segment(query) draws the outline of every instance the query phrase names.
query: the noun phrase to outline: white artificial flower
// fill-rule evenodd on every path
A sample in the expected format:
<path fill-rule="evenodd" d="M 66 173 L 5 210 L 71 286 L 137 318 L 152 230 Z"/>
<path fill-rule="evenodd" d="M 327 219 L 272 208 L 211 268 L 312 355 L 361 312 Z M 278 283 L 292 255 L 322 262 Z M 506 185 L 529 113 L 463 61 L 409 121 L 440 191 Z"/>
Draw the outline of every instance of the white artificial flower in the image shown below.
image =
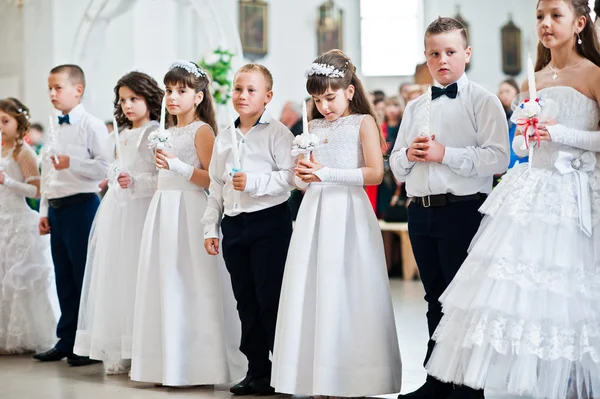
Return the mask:
<path fill-rule="evenodd" d="M 167 130 L 158 129 L 150 133 L 148 137 L 149 145 L 149 149 L 162 149 L 165 147 L 170 147 L 170 143 L 171 133 Z"/>

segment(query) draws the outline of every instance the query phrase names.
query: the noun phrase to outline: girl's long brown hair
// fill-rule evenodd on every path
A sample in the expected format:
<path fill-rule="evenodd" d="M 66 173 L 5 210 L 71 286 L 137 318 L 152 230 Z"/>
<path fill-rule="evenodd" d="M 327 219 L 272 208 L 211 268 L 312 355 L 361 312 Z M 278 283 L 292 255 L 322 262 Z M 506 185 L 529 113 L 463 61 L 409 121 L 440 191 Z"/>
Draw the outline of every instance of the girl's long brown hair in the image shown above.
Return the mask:
<path fill-rule="evenodd" d="M 198 77 L 182 68 L 174 67 L 164 76 L 164 85 L 175 85 L 179 84 L 194 89 L 196 93 L 203 92 L 204 96 L 202 102 L 196 107 L 196 116 L 201 120 L 209 125 L 217 135 L 218 129 L 216 120 L 216 116 L 213 99 L 209 88 L 211 79 L 207 72 L 203 71 L 205 75 Z M 173 126 L 177 124 L 177 118 L 171 115 L 167 115 L 167 121 L 171 121 L 166 126 Z M 197 64 L 193 63 L 200 71 L 200 69 Z"/>
<path fill-rule="evenodd" d="M 317 58 L 313 63 L 331 65 L 336 69 L 344 73 L 344 78 L 329 77 L 322 75 L 313 75 L 308 77 L 306 87 L 309 94 L 313 96 L 317 96 L 322 94 L 329 89 L 336 91 L 340 89 L 346 90 L 352 84 L 356 90 L 353 99 L 348 103 L 352 114 L 367 114 L 372 116 L 376 122 L 378 120 L 370 102 L 366 91 L 363 84 L 356 73 L 356 68 L 349 57 L 340 50 L 329 50 Z M 311 112 L 310 119 L 325 118 L 318 110 L 314 103 Z M 385 142 L 379 124 L 377 123 L 378 128 L 382 145 Z"/>
<path fill-rule="evenodd" d="M 586 19 L 586 25 L 579 35 L 583 44 L 578 43 L 577 35 L 574 35 L 575 46 L 578 54 L 588 59 L 596 65 L 600 67 L 600 45 L 594 25 L 590 15 L 591 11 L 587 0 L 563 0 L 573 11 L 576 17 L 580 17 L 584 16 Z M 537 51 L 537 58 L 535 68 L 536 72 L 541 70 L 549 64 L 551 60 L 551 50 L 547 48 L 539 41 Z M 538 5 L 541 0 L 538 0 Z"/>
<path fill-rule="evenodd" d="M 145 102 L 149 112 L 150 120 L 160 122 L 160 117 L 162 101 L 165 92 L 159 86 L 155 79 L 144 73 L 134 71 L 123 76 L 117 83 L 114 89 L 115 96 L 114 103 L 114 114 L 119 127 L 126 126 L 131 129 L 132 123 L 125 115 L 122 110 L 120 103 L 119 88 L 126 87 L 133 91 L 137 96 L 142 97 Z"/>
<path fill-rule="evenodd" d="M 0 100 L 0 110 L 15 118 L 17 122 L 17 137 L 15 141 L 15 146 L 13 152 L 13 159 L 16 160 L 23 146 L 25 136 L 28 132 L 30 127 L 29 116 L 29 109 L 16 98 L 9 98 Z"/>

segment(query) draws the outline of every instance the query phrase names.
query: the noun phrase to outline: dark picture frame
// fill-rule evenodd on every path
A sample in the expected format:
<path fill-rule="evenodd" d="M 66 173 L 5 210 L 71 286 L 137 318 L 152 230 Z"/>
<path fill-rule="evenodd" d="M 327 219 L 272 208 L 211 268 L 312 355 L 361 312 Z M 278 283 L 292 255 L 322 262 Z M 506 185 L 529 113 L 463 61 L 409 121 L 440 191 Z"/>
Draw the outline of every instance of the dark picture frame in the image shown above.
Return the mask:
<path fill-rule="evenodd" d="M 263 56 L 268 53 L 268 3 L 260 0 L 239 0 L 239 27 L 240 37 L 242 44 L 242 48 L 245 55 Z"/>
<path fill-rule="evenodd" d="M 514 23 L 511 16 L 509 16 L 509 21 L 501 29 L 501 40 L 502 62 L 502 69 L 504 74 L 511 76 L 516 76 L 520 74 L 522 70 L 522 60 L 521 37 L 521 31 Z"/>
<path fill-rule="evenodd" d="M 329 0 L 319 7 L 319 21 L 317 31 L 317 56 L 335 48 L 343 51 L 343 10 L 335 6 L 333 1 Z"/>

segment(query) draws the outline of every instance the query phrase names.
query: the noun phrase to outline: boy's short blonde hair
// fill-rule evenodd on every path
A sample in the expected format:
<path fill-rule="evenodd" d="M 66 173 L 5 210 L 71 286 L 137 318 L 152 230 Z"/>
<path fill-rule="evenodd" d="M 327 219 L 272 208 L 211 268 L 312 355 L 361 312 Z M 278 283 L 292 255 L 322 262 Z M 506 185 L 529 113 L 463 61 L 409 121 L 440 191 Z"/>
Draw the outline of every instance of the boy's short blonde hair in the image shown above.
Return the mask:
<path fill-rule="evenodd" d="M 271 91 L 273 87 L 273 78 L 271 72 L 263 65 L 250 63 L 252 64 L 247 64 L 241 67 L 236 73 L 234 77 L 234 82 L 239 73 L 258 73 L 262 74 L 266 82 L 266 87 L 267 91 Z"/>

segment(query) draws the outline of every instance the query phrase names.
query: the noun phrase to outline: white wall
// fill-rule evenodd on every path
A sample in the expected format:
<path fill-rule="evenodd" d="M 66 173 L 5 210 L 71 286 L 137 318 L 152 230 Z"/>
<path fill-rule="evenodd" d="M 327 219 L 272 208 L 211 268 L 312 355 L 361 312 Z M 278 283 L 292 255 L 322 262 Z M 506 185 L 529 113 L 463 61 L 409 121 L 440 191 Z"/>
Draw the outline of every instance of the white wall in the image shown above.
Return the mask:
<path fill-rule="evenodd" d="M 160 81 L 171 61 L 178 58 L 199 60 L 206 51 L 217 46 L 223 36 L 235 36 L 238 23 L 238 0 L 220 0 L 215 2 L 221 15 L 226 15 L 222 23 L 209 29 L 207 34 L 203 28 L 211 23 L 209 9 L 201 8 L 207 12 L 199 17 L 185 0 L 137 0 L 132 9 L 106 23 L 105 33 L 92 35 L 87 47 L 79 54 L 73 54 L 73 47 L 78 39 L 75 35 L 88 0 L 28 0 L 21 10 L 5 5 L 0 7 L 0 32 L 6 32 L 0 39 L 0 98 L 9 95 L 6 91 L 18 87 L 19 95 L 32 110 L 33 119 L 45 122 L 50 108 L 47 98 L 47 73 L 52 66 L 66 62 L 80 62 L 85 69 L 88 79 L 88 86 L 84 101 L 89 110 L 104 119 L 110 119 L 114 86 L 118 78 L 133 68 L 140 69 L 151 74 Z M 286 100 L 300 101 L 307 96 L 303 74 L 306 67 L 318 56 L 316 34 L 319 6 L 325 0 L 267 0 L 269 4 L 269 53 L 263 58 L 256 60 L 270 68 L 275 78 L 274 97 L 269 109 L 276 118 Z M 475 0 L 458 0 L 451 2 L 440 0 L 425 0 L 425 26 L 439 15 L 456 15 L 455 4 L 460 1 L 463 16 L 470 22 L 474 58 L 469 77 L 493 91 L 504 77 L 501 70 L 500 28 L 508 19 L 508 13 L 513 12 L 515 22 L 523 31 L 523 60 L 529 51 L 534 54 L 537 41 L 534 31 L 535 17 L 533 1 L 509 0 L 498 2 Z M 335 0 L 344 11 L 344 51 L 353 59 L 360 72 L 360 13 L 359 0 Z M 407 81 L 410 77 L 364 78 L 368 89 L 383 89 L 389 94 L 396 94 L 400 82 Z M 117 7 L 121 0 L 111 0 L 111 7 Z M 381 38 L 387 40 L 399 41 L 403 38 Z M 197 0 L 196 4 L 203 4 L 208 0 Z"/>

